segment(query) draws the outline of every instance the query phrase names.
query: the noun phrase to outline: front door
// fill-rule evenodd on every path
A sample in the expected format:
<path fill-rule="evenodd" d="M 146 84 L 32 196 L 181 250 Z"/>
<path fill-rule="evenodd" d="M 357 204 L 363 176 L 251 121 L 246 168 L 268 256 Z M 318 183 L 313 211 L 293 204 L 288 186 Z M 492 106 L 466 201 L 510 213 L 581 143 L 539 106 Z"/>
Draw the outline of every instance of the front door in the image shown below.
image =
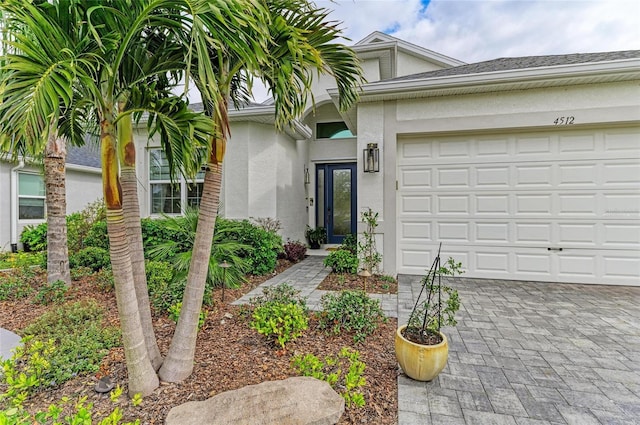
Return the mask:
<path fill-rule="evenodd" d="M 317 225 L 327 228 L 327 242 L 331 244 L 342 243 L 346 235 L 356 232 L 356 164 L 351 162 L 346 164 L 317 164 L 316 173 L 317 188 L 316 197 L 317 201 L 316 216 Z"/>

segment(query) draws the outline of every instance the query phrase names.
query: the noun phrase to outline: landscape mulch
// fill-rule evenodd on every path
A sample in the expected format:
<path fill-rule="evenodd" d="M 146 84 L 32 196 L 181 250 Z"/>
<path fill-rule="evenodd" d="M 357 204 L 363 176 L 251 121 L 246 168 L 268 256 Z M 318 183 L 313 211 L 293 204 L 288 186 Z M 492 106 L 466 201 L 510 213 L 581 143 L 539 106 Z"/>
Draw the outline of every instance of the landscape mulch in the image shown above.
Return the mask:
<path fill-rule="evenodd" d="M 198 335 L 194 371 L 190 377 L 179 383 L 161 382 L 160 386 L 136 408 L 123 396 L 115 405 L 106 394 L 97 394 L 93 389 L 99 377 L 108 376 L 127 393 L 127 374 L 122 347 L 112 348 L 102 363 L 99 372 L 94 376 L 78 377 L 60 386 L 45 389 L 29 398 L 25 406 L 32 412 L 44 410 L 52 403 L 58 403 L 65 396 L 74 402 L 85 395 L 94 408 L 94 419 L 104 418 L 117 405 L 122 409 L 125 422 L 139 418 L 142 424 L 162 424 L 170 409 L 187 401 L 204 400 L 222 392 L 270 380 L 279 380 L 296 375 L 290 364 L 293 355 L 311 353 L 321 358 L 336 355 L 344 345 L 357 349 L 366 365 L 365 376 L 367 383 L 363 390 L 366 406 L 362 408 L 347 408 L 338 424 L 397 424 L 397 379 L 398 369 L 394 351 L 394 335 L 396 328 L 396 319 L 390 319 L 362 343 L 354 343 L 352 335 L 329 335 L 317 327 L 317 320 L 312 318 L 308 329 L 303 336 L 287 344 L 286 351 L 266 339 L 249 326 L 250 318 L 246 307 L 229 305 L 272 275 L 259 277 L 252 277 L 241 289 L 226 289 L 224 304 L 219 289 L 214 292 L 214 306 L 210 309 L 205 323 Z M 28 298 L 12 302 L 0 302 L 0 326 L 17 333 L 51 307 L 32 304 Z M 119 324 L 113 291 L 100 290 L 88 277 L 74 283 L 73 288 L 66 296 L 67 301 L 94 298 L 104 307 L 106 314 L 105 321 L 115 325 Z M 163 314 L 154 312 L 154 326 L 161 352 L 166 354 L 176 325 Z M 291 265 L 280 260 L 277 273 Z"/>
<path fill-rule="evenodd" d="M 349 274 L 331 272 L 318 287 L 318 289 L 325 290 L 339 291 L 344 290 L 366 290 L 367 293 L 390 294 L 397 294 L 397 279 L 392 281 L 379 275 L 374 275 L 367 277 Z"/>

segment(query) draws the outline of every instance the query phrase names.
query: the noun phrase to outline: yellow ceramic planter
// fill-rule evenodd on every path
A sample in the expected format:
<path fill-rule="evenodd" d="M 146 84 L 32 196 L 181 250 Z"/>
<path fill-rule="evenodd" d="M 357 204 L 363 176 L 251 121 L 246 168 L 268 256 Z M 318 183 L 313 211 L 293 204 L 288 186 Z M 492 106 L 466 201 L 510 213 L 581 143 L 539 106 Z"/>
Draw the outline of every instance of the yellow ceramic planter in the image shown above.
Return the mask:
<path fill-rule="evenodd" d="M 448 358 L 448 344 L 446 336 L 440 332 L 442 339 L 442 343 L 435 345 L 422 345 L 414 343 L 404 338 L 401 332 L 407 325 L 404 325 L 397 329 L 395 340 L 395 349 L 398 362 L 406 375 L 415 380 L 422 381 L 431 381 L 440 373 L 445 366 Z"/>

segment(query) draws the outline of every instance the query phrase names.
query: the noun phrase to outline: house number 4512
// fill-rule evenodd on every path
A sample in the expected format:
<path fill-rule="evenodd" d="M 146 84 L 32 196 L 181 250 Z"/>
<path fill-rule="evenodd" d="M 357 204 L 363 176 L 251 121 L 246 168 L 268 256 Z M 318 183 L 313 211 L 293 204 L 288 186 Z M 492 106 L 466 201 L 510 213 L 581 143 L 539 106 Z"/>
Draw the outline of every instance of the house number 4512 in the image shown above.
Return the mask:
<path fill-rule="evenodd" d="M 563 117 L 565 116 L 561 117 L 558 117 L 553 121 L 555 125 L 569 125 L 574 124 L 574 117 L 572 116 Z"/>

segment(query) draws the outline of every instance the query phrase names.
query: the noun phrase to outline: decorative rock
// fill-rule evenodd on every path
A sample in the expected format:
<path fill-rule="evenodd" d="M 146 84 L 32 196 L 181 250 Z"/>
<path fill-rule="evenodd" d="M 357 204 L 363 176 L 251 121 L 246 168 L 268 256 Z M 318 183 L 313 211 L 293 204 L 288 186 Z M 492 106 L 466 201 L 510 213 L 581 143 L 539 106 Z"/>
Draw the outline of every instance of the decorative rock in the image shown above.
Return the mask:
<path fill-rule="evenodd" d="M 172 408 L 165 421 L 165 425 L 328 425 L 335 425 L 344 411 L 344 399 L 333 390 L 326 382 L 310 377 L 295 377 L 279 381 L 270 381 L 244 387 L 240 389 L 221 393 L 207 400 L 190 402 Z"/>
<path fill-rule="evenodd" d="M 7 360 L 11 358 L 13 354 L 12 350 L 21 345 L 21 337 L 18 335 L 6 329 L 0 328 L 0 360 Z"/>

